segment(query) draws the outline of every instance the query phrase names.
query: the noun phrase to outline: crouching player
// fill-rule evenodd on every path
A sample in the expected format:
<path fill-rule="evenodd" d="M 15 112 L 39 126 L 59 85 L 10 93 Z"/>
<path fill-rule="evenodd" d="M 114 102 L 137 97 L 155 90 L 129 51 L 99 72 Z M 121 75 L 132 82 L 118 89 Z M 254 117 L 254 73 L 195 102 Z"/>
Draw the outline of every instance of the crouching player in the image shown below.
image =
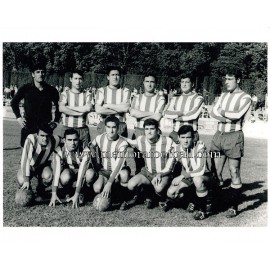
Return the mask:
<path fill-rule="evenodd" d="M 165 172 L 166 163 L 172 147 L 173 142 L 171 138 L 163 136 L 159 134 L 159 123 L 156 119 L 145 119 L 144 124 L 143 123 L 145 135 L 139 137 L 135 140 L 131 140 L 127 139 L 130 145 L 139 149 L 140 153 L 144 158 L 146 166 L 142 168 L 140 172 L 130 179 L 128 183 L 128 189 L 135 193 L 133 199 L 123 204 L 121 208 L 124 210 L 134 205 L 142 200 L 144 196 L 146 197 L 145 202 L 147 208 L 150 209 L 154 207 L 158 202 L 163 211 L 167 211 L 166 196 L 167 190 L 171 182 L 170 171 Z"/>
<path fill-rule="evenodd" d="M 84 196 L 80 193 L 84 178 L 92 177 L 90 169 L 88 169 L 91 164 L 91 158 L 90 151 L 88 147 L 82 148 L 80 144 L 79 135 L 75 129 L 71 128 L 65 131 L 64 136 L 64 145 L 56 148 L 53 154 L 53 176 L 52 193 L 51 200 L 48 206 L 55 206 L 56 202 L 63 203 L 56 194 L 60 183 L 63 189 L 66 194 L 66 202 L 72 201 L 72 208 L 76 208 L 84 203 Z M 75 193 L 73 197 L 71 197 L 71 193 L 73 192 L 72 187 L 76 180 L 76 186 Z"/>
<path fill-rule="evenodd" d="M 205 183 L 210 181 L 209 173 L 207 168 L 206 155 L 206 148 L 203 142 L 201 141 L 194 142 L 194 131 L 192 127 L 193 126 L 185 125 L 180 128 L 178 132 L 180 144 L 174 146 L 174 152 L 172 156 L 168 161 L 166 169 L 167 171 L 171 170 L 174 162 L 177 161 L 182 164 L 182 168 L 181 175 L 173 179 L 172 183 L 167 192 L 167 196 L 172 200 L 176 200 L 184 196 L 183 192 L 189 187 L 194 184 L 196 189 L 196 197 L 195 202 L 190 203 L 188 209 L 189 213 L 194 211 L 193 215 L 194 219 L 199 220 L 206 218 L 206 208 L 208 191 Z"/>
<path fill-rule="evenodd" d="M 36 190 L 36 201 L 44 200 L 45 194 L 45 188 L 51 184 L 52 180 L 52 173 L 50 157 L 55 148 L 57 147 L 60 141 L 60 137 L 51 135 L 53 132 L 49 125 L 45 124 L 40 125 L 37 133 L 28 135 L 25 142 L 22 154 L 21 163 L 21 168 L 18 170 L 17 177 L 18 182 L 22 190 L 25 189 L 31 189 L 30 180 L 35 176 L 38 180 L 38 184 Z"/>
<path fill-rule="evenodd" d="M 89 187 L 93 186 L 94 193 L 102 193 L 103 198 L 108 198 L 113 195 L 112 199 L 122 199 L 127 191 L 127 184 L 130 177 L 130 168 L 126 166 L 126 156 L 128 144 L 124 138 L 118 134 L 120 122 L 118 118 L 114 116 L 108 116 L 105 120 L 105 133 L 98 135 L 92 142 L 90 146 L 92 152 L 99 152 L 101 161 L 98 165 L 97 162 L 93 163 L 95 170 L 90 169 L 92 177 L 90 178 L 86 178 L 86 185 Z M 119 192 L 123 194 L 112 194 L 112 187 L 116 187 L 122 192 Z M 117 184 L 117 186 L 113 184 Z"/>

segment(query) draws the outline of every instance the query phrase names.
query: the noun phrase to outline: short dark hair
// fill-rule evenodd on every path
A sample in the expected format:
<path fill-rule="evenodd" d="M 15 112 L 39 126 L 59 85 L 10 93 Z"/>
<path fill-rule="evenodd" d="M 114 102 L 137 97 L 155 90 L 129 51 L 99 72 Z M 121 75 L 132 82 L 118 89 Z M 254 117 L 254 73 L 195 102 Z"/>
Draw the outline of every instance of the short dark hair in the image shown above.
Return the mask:
<path fill-rule="evenodd" d="M 68 128 L 70 129 L 66 129 L 64 133 L 64 137 L 65 139 L 67 135 L 71 135 L 76 134 L 78 137 L 79 139 L 79 135 L 78 131 L 73 128 Z"/>
<path fill-rule="evenodd" d="M 225 75 L 233 76 L 237 79 L 235 80 L 239 79 L 242 79 L 242 74 L 241 70 L 235 67 L 229 67 L 225 69 Z"/>
<path fill-rule="evenodd" d="M 38 125 L 38 129 L 37 132 L 38 134 L 40 130 L 50 135 L 54 134 L 53 133 L 53 129 L 49 126 L 50 125 L 46 123 L 42 123 Z"/>
<path fill-rule="evenodd" d="M 117 70 L 118 71 L 120 76 L 122 75 L 122 70 L 120 66 L 108 66 L 106 70 L 106 74 L 109 76 L 110 72 L 113 70 Z"/>
<path fill-rule="evenodd" d="M 150 72 L 149 72 L 144 75 L 144 80 L 146 77 L 150 77 L 150 76 L 154 78 L 156 83 L 157 79 L 156 75 Z"/>
<path fill-rule="evenodd" d="M 30 72 L 33 73 L 37 70 L 42 70 L 46 71 L 46 64 L 42 62 L 37 62 L 39 63 L 32 63 L 29 68 Z"/>
<path fill-rule="evenodd" d="M 78 74 L 83 77 L 83 71 L 76 69 L 74 71 L 73 69 L 70 73 L 70 78 L 72 78 L 74 74 Z"/>
<path fill-rule="evenodd" d="M 189 132 L 191 132 L 191 135 L 194 140 L 194 130 L 192 126 L 190 125 L 184 125 L 179 129 L 178 134 L 179 136 L 185 134 Z"/>
<path fill-rule="evenodd" d="M 187 78 L 189 78 L 192 84 L 193 83 L 194 85 L 195 81 L 195 78 L 193 74 L 191 73 L 190 73 L 184 72 L 186 73 L 182 73 L 180 76 L 180 80 Z"/>
<path fill-rule="evenodd" d="M 144 122 L 143 127 L 145 128 L 147 126 L 154 125 L 157 130 L 159 127 L 159 122 L 157 120 L 150 118 L 148 120 L 147 118 Z"/>
<path fill-rule="evenodd" d="M 108 116 L 105 120 L 105 126 L 106 126 L 108 122 L 114 122 L 116 124 L 117 128 L 119 127 L 120 123 L 119 119 L 115 116 L 113 115 Z"/>

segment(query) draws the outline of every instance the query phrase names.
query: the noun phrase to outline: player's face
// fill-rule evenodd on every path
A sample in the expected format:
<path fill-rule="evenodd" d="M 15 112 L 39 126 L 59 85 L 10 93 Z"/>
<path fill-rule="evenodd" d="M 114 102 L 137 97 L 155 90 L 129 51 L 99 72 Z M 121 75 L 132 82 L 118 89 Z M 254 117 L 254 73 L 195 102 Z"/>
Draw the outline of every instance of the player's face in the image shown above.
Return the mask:
<path fill-rule="evenodd" d="M 41 70 L 36 70 L 32 73 L 32 77 L 33 77 L 35 82 L 40 83 L 44 81 L 45 77 L 45 70 L 39 69 Z"/>
<path fill-rule="evenodd" d="M 145 135 L 147 139 L 152 141 L 153 140 L 157 139 L 158 135 L 158 129 L 155 129 L 157 128 L 153 125 L 148 125 L 150 126 L 145 126 Z"/>
<path fill-rule="evenodd" d="M 79 139 L 77 135 L 78 134 L 70 134 L 72 135 L 67 135 L 65 139 L 65 141 L 66 147 L 68 151 L 76 151 L 78 149 L 79 143 Z"/>
<path fill-rule="evenodd" d="M 82 76 L 76 73 L 75 72 L 72 76 L 72 78 L 70 78 L 71 86 L 73 88 L 77 90 L 80 90 L 82 87 L 83 80 Z"/>
<path fill-rule="evenodd" d="M 192 83 L 190 79 L 191 78 L 185 78 L 181 79 L 181 89 L 183 93 L 188 93 L 192 91 L 193 84 Z"/>
<path fill-rule="evenodd" d="M 117 87 L 119 85 L 120 81 L 120 74 L 118 70 L 111 70 L 108 76 L 107 75 L 108 82 L 109 80 L 109 85 L 112 86 Z"/>
<path fill-rule="evenodd" d="M 151 76 L 147 76 L 149 77 L 145 77 L 144 82 L 143 81 L 145 91 L 149 93 L 153 93 L 155 90 L 155 78 Z"/>
<path fill-rule="evenodd" d="M 118 136 L 118 128 L 116 124 L 117 123 L 112 122 L 108 122 L 106 125 L 106 132 L 109 139 L 113 140 L 117 138 Z"/>
<path fill-rule="evenodd" d="M 237 88 L 239 83 L 240 83 L 240 79 L 238 79 L 236 80 L 235 76 L 227 75 L 225 77 L 225 84 L 227 91 L 232 92 L 230 91 L 234 91 Z"/>
<path fill-rule="evenodd" d="M 39 130 L 38 135 L 38 143 L 42 146 L 47 146 L 49 141 L 50 135 L 47 133 L 41 130 Z"/>
<path fill-rule="evenodd" d="M 193 140 L 191 132 L 189 132 L 185 134 L 181 134 L 179 137 L 179 140 L 181 145 L 184 150 L 191 148 L 193 144 Z"/>

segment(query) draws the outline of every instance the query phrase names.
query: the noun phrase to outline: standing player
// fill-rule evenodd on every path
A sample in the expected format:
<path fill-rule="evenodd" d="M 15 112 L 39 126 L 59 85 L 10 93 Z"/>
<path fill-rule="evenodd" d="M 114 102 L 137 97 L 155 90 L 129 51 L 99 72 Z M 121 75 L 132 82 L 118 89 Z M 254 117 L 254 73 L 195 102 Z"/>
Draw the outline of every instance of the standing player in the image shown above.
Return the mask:
<path fill-rule="evenodd" d="M 111 196 L 113 185 L 115 183 L 119 184 L 119 181 L 122 187 L 126 187 L 130 176 L 130 168 L 125 166 L 126 155 L 128 144 L 123 137 L 118 135 L 118 131 L 120 122 L 118 118 L 112 115 L 105 118 L 105 126 L 106 132 L 102 134 L 97 136 L 93 141 L 90 147 L 94 150 L 99 149 L 101 156 L 101 166 L 94 166 L 96 171 L 98 175 L 98 179 L 94 175 L 94 171 L 92 170 L 92 179 L 86 179 L 86 184 L 89 186 L 93 185 L 94 193 L 102 193 L 103 197 L 107 198 Z"/>
<path fill-rule="evenodd" d="M 59 104 L 59 109 L 62 114 L 63 134 L 66 129 L 73 128 L 79 133 L 79 138 L 83 143 L 83 147 L 87 146 L 90 141 L 89 129 L 86 123 L 87 114 L 89 113 L 92 107 L 91 98 L 91 94 L 89 90 L 83 91 L 82 85 L 83 83 L 83 74 L 80 70 L 75 70 L 70 74 L 71 89 L 64 90 L 61 94 Z"/>
<path fill-rule="evenodd" d="M 212 140 L 211 147 L 211 152 L 219 152 L 221 156 L 220 158 L 215 158 L 214 161 L 217 177 L 222 187 L 223 184 L 222 171 L 227 158 L 232 181 L 230 189 L 230 207 L 225 216 L 229 218 L 234 217 L 238 214 L 238 207 L 242 184 L 240 174 L 241 157 L 243 157 L 244 151 L 244 135 L 242 131 L 243 120 L 251 105 L 251 97 L 239 88 L 239 84 L 241 80 L 242 76 L 241 72 L 237 69 L 231 68 L 226 71 L 225 82 L 226 89 L 227 91 L 221 94 L 211 113 L 211 117 L 212 117 L 218 120 L 218 129 Z"/>
<path fill-rule="evenodd" d="M 104 121 L 107 116 L 111 115 L 115 115 L 119 119 L 120 123 L 119 129 L 118 131 L 120 135 L 127 137 L 128 134 L 125 114 L 129 111 L 130 105 L 129 101 L 131 94 L 129 88 L 120 88 L 120 81 L 121 71 L 119 67 L 112 66 L 107 69 L 107 74 L 108 86 L 100 88 L 97 91 L 96 100 L 96 104 L 95 108 L 96 112 L 102 116 L 103 121 L 101 121 L 97 127 L 99 134 L 105 133 L 105 126 Z"/>
<path fill-rule="evenodd" d="M 156 77 L 152 74 L 146 74 L 144 77 L 144 92 L 136 96 L 133 101 L 130 111 L 130 115 L 136 118 L 137 122 L 135 128 L 135 138 L 145 134 L 144 127 L 144 121 L 151 118 L 159 122 L 162 116 L 162 114 L 165 104 L 165 100 L 164 96 L 161 96 L 155 93 Z M 143 159 L 139 157 L 139 151 L 135 147 L 134 152 L 136 153 L 135 160 L 136 166 L 136 170 L 135 174 L 139 173 L 144 165 L 145 165 Z"/>
<path fill-rule="evenodd" d="M 177 161 L 181 164 L 183 168 L 180 175 L 173 179 L 172 183 L 168 190 L 167 195 L 171 200 L 176 200 L 182 197 L 185 190 L 194 184 L 196 188 L 196 195 L 197 193 L 196 202 L 189 203 L 188 211 L 193 212 L 197 208 L 193 215 L 194 219 L 199 220 L 203 220 L 206 216 L 206 208 L 208 191 L 206 187 L 205 182 L 210 182 L 209 171 L 207 165 L 205 153 L 206 149 L 205 144 L 201 141 L 194 141 L 194 131 L 191 125 L 184 125 L 180 127 L 178 132 L 180 144 L 175 144 L 174 152 L 173 156 L 169 159 L 166 167 L 164 171 L 171 171 L 175 161 Z"/>
<path fill-rule="evenodd" d="M 174 120 L 174 131 L 169 136 L 177 143 L 179 143 L 178 138 L 178 132 L 181 126 L 186 125 L 191 125 L 195 133 L 195 141 L 199 141 L 198 126 L 198 119 L 203 106 L 203 97 L 198 95 L 193 88 L 194 86 L 194 80 L 192 74 L 181 74 L 181 81 L 180 85 L 181 87 L 182 95 L 178 96 L 174 96 L 170 101 L 167 109 L 164 113 L 164 117 Z"/>
<path fill-rule="evenodd" d="M 40 63 L 32 66 L 30 69 L 33 78 L 33 82 L 22 86 L 15 95 L 11 102 L 11 106 L 14 113 L 18 121 L 22 128 L 21 133 L 21 145 L 23 148 L 25 140 L 29 134 L 33 134 L 37 132 L 40 124 L 50 124 L 55 127 L 57 125 L 51 122 L 52 118 L 52 101 L 55 107 L 55 112 L 54 121 L 57 122 L 59 121 L 60 117 L 58 106 L 59 97 L 58 92 L 55 88 L 49 85 L 45 81 L 45 67 Z M 19 104 L 22 99 L 24 99 L 24 117 L 22 117 L 20 113 Z"/>
<path fill-rule="evenodd" d="M 123 204 L 121 208 L 124 210 L 140 201 L 143 195 L 142 191 L 145 191 L 147 198 L 145 201 L 147 209 L 153 208 L 158 200 L 162 210 L 167 211 L 166 198 L 166 193 L 171 181 L 170 174 L 168 170 L 165 172 L 166 163 L 172 147 L 173 142 L 171 138 L 159 135 L 159 123 L 157 120 L 149 118 L 144 121 L 144 125 L 145 135 L 141 136 L 138 136 L 136 140 L 127 139 L 129 144 L 138 148 L 144 158 L 146 166 L 137 174 L 129 180 L 128 185 L 129 190 L 135 192 L 134 198 L 130 201 Z"/>
<path fill-rule="evenodd" d="M 52 136 L 52 130 L 49 126 L 45 124 L 41 124 L 37 133 L 35 134 L 29 134 L 26 138 L 22 154 L 21 163 L 21 167 L 17 174 L 17 178 L 18 182 L 22 189 L 31 189 L 30 180 L 34 176 L 38 179 L 37 194 L 38 199 L 43 199 L 45 191 L 45 187 L 49 186 L 52 180 L 51 162 L 49 159 L 52 153 L 59 143 L 60 139 L 58 136 Z"/>
<path fill-rule="evenodd" d="M 66 193 L 66 202 L 73 201 L 72 207 L 75 208 L 84 203 L 84 196 L 80 193 L 84 178 L 92 177 L 90 170 L 88 168 L 91 163 L 90 151 L 88 147 L 83 148 L 80 146 L 79 135 L 77 130 L 70 128 L 65 131 L 64 138 L 64 145 L 56 148 L 53 154 L 53 174 L 52 195 L 51 200 L 49 206 L 54 206 L 57 201 L 60 203 L 62 203 L 57 194 L 57 192 L 60 182 Z M 70 198 L 72 190 L 72 186 L 74 181 L 76 181 L 76 187 L 74 196 Z"/>

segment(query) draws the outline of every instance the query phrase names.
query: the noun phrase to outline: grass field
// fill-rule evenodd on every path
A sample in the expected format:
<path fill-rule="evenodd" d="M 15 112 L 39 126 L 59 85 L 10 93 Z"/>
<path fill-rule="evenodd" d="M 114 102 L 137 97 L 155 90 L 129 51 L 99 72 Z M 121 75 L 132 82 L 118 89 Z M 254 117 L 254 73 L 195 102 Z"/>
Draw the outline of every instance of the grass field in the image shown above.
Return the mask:
<path fill-rule="evenodd" d="M 95 210 L 90 202 L 78 209 L 72 209 L 70 205 L 58 205 L 54 208 L 48 207 L 49 201 L 27 208 L 16 207 L 14 200 L 16 189 L 17 189 L 16 176 L 17 171 L 20 165 L 21 150 L 19 146 L 20 130 L 18 123 L 15 121 L 8 121 L 4 120 L 3 127 L 4 138 L 3 153 L 3 211 L 3 226 L 22 226 L 26 227 L 31 226 L 36 226 L 49 227 L 54 226 L 67 227 L 71 226 L 78 227 L 93 226 L 140 227 L 157 226 L 161 227 L 214 226 L 267 226 L 267 140 L 249 139 L 245 139 L 245 156 L 242 161 L 242 166 L 241 171 L 243 186 L 243 201 L 240 207 L 240 213 L 236 218 L 230 219 L 226 219 L 223 212 L 213 215 L 202 221 L 195 221 L 190 214 L 180 208 L 175 208 L 165 213 L 161 211 L 158 207 L 151 210 L 145 209 L 144 205 L 138 205 L 126 211 L 121 211 L 116 209 L 106 212 L 100 213 Z M 200 136 L 209 148 L 212 136 Z M 229 175 L 226 163 L 224 173 L 224 179 L 228 179 Z M 92 139 L 96 133 L 93 128 Z M 134 163 L 130 163 L 130 167 L 134 168 Z"/>

